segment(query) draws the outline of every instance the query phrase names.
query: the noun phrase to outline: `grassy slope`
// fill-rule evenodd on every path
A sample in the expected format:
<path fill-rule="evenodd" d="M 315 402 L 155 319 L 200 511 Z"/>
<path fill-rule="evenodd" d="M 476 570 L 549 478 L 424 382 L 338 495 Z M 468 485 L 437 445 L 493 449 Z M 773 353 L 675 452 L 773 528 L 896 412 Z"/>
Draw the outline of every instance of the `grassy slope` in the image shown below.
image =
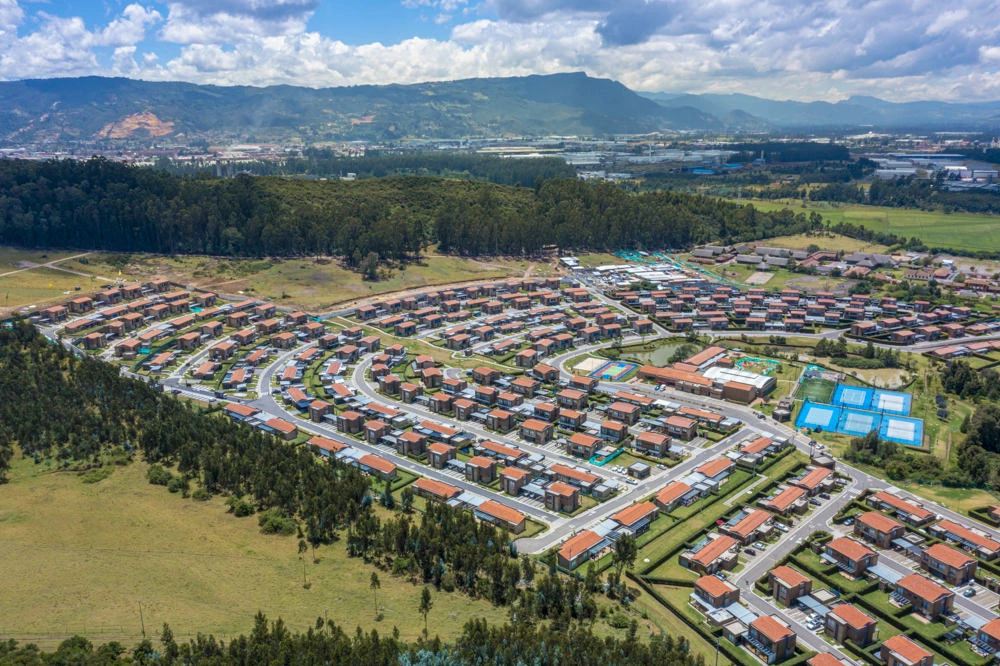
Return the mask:
<path fill-rule="evenodd" d="M 273 618 L 280 616 L 293 628 L 304 630 L 325 614 L 350 631 L 359 623 L 388 633 L 398 625 L 402 638 L 412 640 L 422 632 L 423 622 L 418 613 L 420 587 L 379 571 L 384 619 L 376 624 L 369 578 L 374 568 L 346 556 L 342 542 L 316 551 L 321 561 L 314 565 L 307 555 L 306 572 L 312 587 L 303 588 L 303 568 L 297 554 L 297 538 L 260 535 L 255 517 L 237 519 L 227 513 L 220 499 L 202 503 L 182 499 L 146 482 L 144 463 L 117 469 L 107 480 L 85 485 L 76 474 L 38 473 L 30 463 L 18 460 L 11 483 L 0 487 L 0 597 L 5 611 L 0 616 L 0 636 L 34 640 L 48 646 L 75 632 L 84 632 L 96 641 L 120 640 L 130 645 L 141 637 L 137 602 L 142 602 L 146 631 L 157 635 L 163 623 L 169 622 L 176 635 L 187 637 L 199 632 L 225 637 L 248 631 L 258 609 Z M 457 635 L 466 620 L 476 615 L 502 622 L 506 613 L 485 602 L 462 596 L 434 593 L 434 607 L 430 614 L 431 631 L 445 638 Z"/>
<path fill-rule="evenodd" d="M 917 237 L 932 247 L 948 247 L 966 250 L 993 250 L 1000 246 L 1000 227 L 997 216 L 965 213 L 946 214 L 942 212 L 870 206 L 809 202 L 804 209 L 800 202 L 754 200 L 752 205 L 764 211 L 777 210 L 788 207 L 797 212 L 819 212 L 831 225 L 842 221 L 864 226 L 874 231 L 888 231 L 900 236 Z"/>

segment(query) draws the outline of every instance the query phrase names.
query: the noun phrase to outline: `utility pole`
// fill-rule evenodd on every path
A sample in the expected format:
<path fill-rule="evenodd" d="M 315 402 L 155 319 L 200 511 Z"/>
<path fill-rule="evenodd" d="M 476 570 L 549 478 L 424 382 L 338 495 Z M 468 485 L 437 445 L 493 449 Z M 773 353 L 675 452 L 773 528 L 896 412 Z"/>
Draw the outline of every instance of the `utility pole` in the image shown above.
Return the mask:
<path fill-rule="evenodd" d="M 146 637 L 144 626 L 144 622 L 141 603 L 141 599 L 138 603 L 138 607 L 140 616 L 141 630 L 143 639 L 147 638 Z"/>

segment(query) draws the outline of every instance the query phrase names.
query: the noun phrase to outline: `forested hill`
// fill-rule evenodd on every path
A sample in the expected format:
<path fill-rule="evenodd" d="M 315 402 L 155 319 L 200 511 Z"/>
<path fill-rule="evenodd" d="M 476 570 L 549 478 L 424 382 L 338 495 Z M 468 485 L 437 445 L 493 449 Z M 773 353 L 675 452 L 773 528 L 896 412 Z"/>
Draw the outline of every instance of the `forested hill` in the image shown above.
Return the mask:
<path fill-rule="evenodd" d="M 679 105 L 669 110 L 612 80 L 592 78 L 580 72 L 503 78 L 481 78 L 407 85 L 357 86 L 317 89 L 293 86 L 231 87 L 93 77 L 0 82 L 0 141 L 21 145 L 35 141 L 109 142 L 183 137 L 183 142 L 287 142 L 294 139 L 309 143 L 346 140 L 393 141 L 408 138 L 447 139 L 490 136 L 597 135 L 691 129 L 713 129 L 721 126 L 711 115 Z"/>
<path fill-rule="evenodd" d="M 241 256 L 334 255 L 358 263 L 371 252 L 384 260 L 412 260 L 428 243 L 437 243 L 440 252 L 467 255 L 496 254 L 527 255 L 553 243 L 568 251 L 681 248 L 708 241 L 744 241 L 800 232 L 820 224 L 820 216 L 786 211 L 766 212 L 704 196 L 667 192 L 628 194 L 615 185 L 551 178 L 530 189 L 451 179 L 412 177 L 358 180 L 354 182 L 302 180 L 277 177 L 190 178 L 93 159 L 88 161 L 0 161 L 0 242 L 30 247 L 61 247 L 129 252 L 188 253 Z"/>

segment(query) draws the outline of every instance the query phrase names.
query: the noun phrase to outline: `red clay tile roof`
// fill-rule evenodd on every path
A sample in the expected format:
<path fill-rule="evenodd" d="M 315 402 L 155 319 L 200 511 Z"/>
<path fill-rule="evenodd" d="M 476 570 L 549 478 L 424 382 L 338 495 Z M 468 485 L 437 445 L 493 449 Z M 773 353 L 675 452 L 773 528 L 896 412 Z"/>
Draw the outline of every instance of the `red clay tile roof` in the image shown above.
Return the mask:
<path fill-rule="evenodd" d="M 425 477 L 421 477 L 414 482 L 414 488 L 425 491 L 437 497 L 450 498 L 460 493 L 461 489 L 446 483 Z"/>
<path fill-rule="evenodd" d="M 477 510 L 504 521 L 515 525 L 525 520 L 525 515 L 514 509 L 494 500 L 487 500 L 478 506 Z"/>
<path fill-rule="evenodd" d="M 666 486 L 657 493 L 656 500 L 665 505 L 681 497 L 691 490 L 691 487 L 686 483 L 675 481 Z"/>
<path fill-rule="evenodd" d="M 596 533 L 590 530 L 584 530 L 579 533 L 565 542 L 559 549 L 559 555 L 565 559 L 571 560 L 582 552 L 588 550 L 601 541 L 601 537 Z"/>
<path fill-rule="evenodd" d="M 874 618 L 861 611 L 851 604 L 846 603 L 835 606 L 830 613 L 841 619 L 850 627 L 856 629 L 862 629 L 872 623 L 877 622 Z"/>
<path fill-rule="evenodd" d="M 882 647 L 886 648 L 902 657 L 911 664 L 915 664 L 928 657 L 934 658 L 932 653 L 926 650 L 911 640 L 902 635 L 895 635 L 883 642 Z"/>
<path fill-rule="evenodd" d="M 724 535 L 720 535 L 709 543 L 702 547 L 691 559 L 694 561 L 706 566 L 712 563 L 730 549 L 737 545 L 736 541 L 730 537 Z"/>
<path fill-rule="evenodd" d="M 770 616 L 761 616 L 751 622 L 750 626 L 758 631 L 760 635 L 764 636 L 775 643 L 795 634 L 791 629 Z"/>
<path fill-rule="evenodd" d="M 738 588 L 714 575 L 707 575 L 695 581 L 695 587 L 704 590 L 710 597 L 720 597 L 727 593 L 732 592 Z"/>
<path fill-rule="evenodd" d="M 641 519 L 650 514 L 658 511 L 658 507 L 652 502 L 647 501 L 631 505 L 615 514 L 610 518 L 621 524 L 627 526 L 631 525 Z"/>
<path fill-rule="evenodd" d="M 956 549 L 942 543 L 938 543 L 931 546 L 924 551 L 927 555 L 936 560 L 950 566 L 957 568 L 962 568 L 971 562 L 975 562 L 975 559 Z"/>
<path fill-rule="evenodd" d="M 866 546 L 855 540 L 847 537 L 842 537 L 831 540 L 826 547 L 844 556 L 853 561 L 857 561 L 868 555 L 875 554 L 872 550 Z"/>
<path fill-rule="evenodd" d="M 771 575 L 786 585 L 786 587 L 792 588 L 804 583 L 809 582 L 809 578 L 798 571 L 786 565 L 781 565 L 771 571 Z"/>
<path fill-rule="evenodd" d="M 950 595 L 954 595 L 951 591 L 930 579 L 920 574 L 910 574 L 898 581 L 897 586 L 927 601 L 934 601 L 938 599 Z"/>
<path fill-rule="evenodd" d="M 900 523 L 876 511 L 870 511 L 856 517 L 857 522 L 871 527 L 877 531 L 887 533 L 896 528 L 903 527 Z"/>

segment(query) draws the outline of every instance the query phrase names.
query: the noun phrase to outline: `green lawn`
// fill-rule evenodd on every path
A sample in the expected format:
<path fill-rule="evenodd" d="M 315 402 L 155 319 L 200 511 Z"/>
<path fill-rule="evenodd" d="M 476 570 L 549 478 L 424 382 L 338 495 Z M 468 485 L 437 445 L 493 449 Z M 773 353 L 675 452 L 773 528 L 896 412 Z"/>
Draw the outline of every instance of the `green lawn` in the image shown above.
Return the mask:
<path fill-rule="evenodd" d="M 818 212 L 830 225 L 845 221 L 875 231 L 890 232 L 899 236 L 918 237 L 932 247 L 946 247 L 964 250 L 992 250 L 1000 246 L 1000 228 L 998 216 L 992 215 L 964 213 L 946 213 L 935 211 L 828 203 L 824 202 L 808 202 L 804 208 L 800 202 L 795 203 L 754 200 L 753 204 L 756 208 L 767 211 L 790 207 L 796 212 Z M 822 239 L 814 244 L 824 248 L 831 247 L 828 239 Z M 770 239 L 767 244 L 779 245 L 779 239 Z"/>
<path fill-rule="evenodd" d="M 135 463 L 98 482 L 86 484 L 74 473 L 42 473 L 28 462 L 18 460 L 9 483 L 0 487 L 0 596 L 4 610 L 1 631 L 8 637 L 32 640 L 48 647 L 77 632 L 100 642 L 118 640 L 130 645 L 141 638 L 137 602 L 141 602 L 147 631 L 157 634 L 165 621 L 179 638 L 209 632 L 223 639 L 249 630 L 258 609 L 272 618 L 282 617 L 291 629 L 303 631 L 325 615 L 350 631 L 359 623 L 388 633 L 397 625 L 403 639 L 414 640 L 422 633 L 423 622 L 417 611 L 421 587 L 380 571 L 379 603 L 385 618 L 376 624 L 369 578 L 374 569 L 358 559 L 347 557 L 343 541 L 318 549 L 316 565 L 307 555 L 304 568 L 311 587 L 303 587 L 303 561 L 298 558 L 296 537 L 261 536 L 255 517 L 236 518 L 228 514 L 221 498 L 202 503 L 183 499 L 145 481 L 145 464 Z M 442 638 L 456 636 L 466 620 L 476 616 L 502 623 L 507 612 L 466 596 L 435 593 L 430 623 Z"/>

